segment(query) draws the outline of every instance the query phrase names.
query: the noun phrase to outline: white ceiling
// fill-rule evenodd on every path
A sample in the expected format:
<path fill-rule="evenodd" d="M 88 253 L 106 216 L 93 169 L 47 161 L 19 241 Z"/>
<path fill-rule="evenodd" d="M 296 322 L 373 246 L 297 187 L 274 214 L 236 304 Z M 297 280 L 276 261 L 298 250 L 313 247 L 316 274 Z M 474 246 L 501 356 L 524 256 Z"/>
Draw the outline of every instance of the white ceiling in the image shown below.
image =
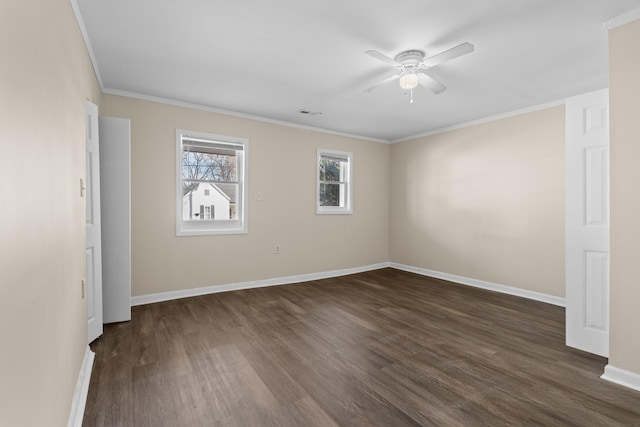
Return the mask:
<path fill-rule="evenodd" d="M 639 0 L 234 0 L 77 0 L 104 92 L 166 99 L 384 141 L 394 141 L 482 118 L 555 101 L 607 86 L 607 31 L 603 23 L 640 7 Z M 449 88 L 438 96 L 421 87 L 414 91 L 413 105 L 395 81 L 368 93 L 363 89 L 395 73 L 395 69 L 363 53 L 372 48 L 392 57 L 402 50 L 421 49 L 429 56 L 464 42 L 475 44 L 476 51 L 431 69 L 433 75 Z M 322 115 L 302 115 L 299 110 L 320 111 Z"/>

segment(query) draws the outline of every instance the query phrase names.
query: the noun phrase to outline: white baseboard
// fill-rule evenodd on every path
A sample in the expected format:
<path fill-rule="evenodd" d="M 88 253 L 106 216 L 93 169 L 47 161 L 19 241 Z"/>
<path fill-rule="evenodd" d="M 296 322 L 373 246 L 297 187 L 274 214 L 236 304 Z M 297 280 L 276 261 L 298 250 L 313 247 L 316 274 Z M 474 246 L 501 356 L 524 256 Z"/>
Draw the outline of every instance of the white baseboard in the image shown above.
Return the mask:
<path fill-rule="evenodd" d="M 461 284 L 489 290 L 543 302 L 558 306 L 565 307 L 565 300 L 564 298 L 508 286 L 450 274 L 396 263 L 390 263 L 390 267 L 405 271 L 414 273 L 426 276 L 445 280 Z"/>
<path fill-rule="evenodd" d="M 640 374 L 636 373 L 612 366 L 613 365 L 609 364 L 605 366 L 604 374 L 600 377 L 603 379 L 623 386 L 640 392 Z"/>
<path fill-rule="evenodd" d="M 80 371 L 78 377 L 72 402 L 70 414 L 67 427 L 80 427 L 82 426 L 91 375 L 95 355 L 87 345 Z"/>
<path fill-rule="evenodd" d="M 385 268 L 389 267 L 422 275 L 446 280 L 457 283 L 521 297 L 539 301 L 562 307 L 566 306 L 563 298 L 536 292 L 454 275 L 391 262 L 384 262 L 360 267 L 276 278 L 238 283 L 219 285 L 135 296 L 131 298 L 131 305 L 136 306 L 190 297 L 230 291 L 290 284 L 336 277 Z"/>
<path fill-rule="evenodd" d="M 387 262 L 360 267 L 299 275 L 262 280 L 220 285 L 159 293 L 131 297 L 131 305 L 135 306 L 183 298 L 210 294 L 230 291 L 282 285 L 324 279 L 375 270 L 385 268 L 391 265 Z"/>

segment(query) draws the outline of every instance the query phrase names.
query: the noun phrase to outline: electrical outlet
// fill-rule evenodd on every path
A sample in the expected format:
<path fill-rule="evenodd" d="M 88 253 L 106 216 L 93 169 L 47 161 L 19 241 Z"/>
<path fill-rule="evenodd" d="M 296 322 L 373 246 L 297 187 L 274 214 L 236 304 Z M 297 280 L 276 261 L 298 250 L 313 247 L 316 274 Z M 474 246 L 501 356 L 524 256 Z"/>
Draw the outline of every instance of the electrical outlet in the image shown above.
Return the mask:
<path fill-rule="evenodd" d="M 275 248 L 275 254 L 280 254 L 281 252 L 281 250 L 280 245 L 276 245 Z"/>

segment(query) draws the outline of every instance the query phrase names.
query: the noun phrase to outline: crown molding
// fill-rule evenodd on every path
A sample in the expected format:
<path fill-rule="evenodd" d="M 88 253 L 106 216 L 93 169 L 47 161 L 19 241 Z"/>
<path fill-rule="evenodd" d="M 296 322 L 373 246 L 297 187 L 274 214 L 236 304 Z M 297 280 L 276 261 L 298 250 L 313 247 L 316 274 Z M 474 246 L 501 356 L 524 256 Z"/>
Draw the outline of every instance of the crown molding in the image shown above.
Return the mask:
<path fill-rule="evenodd" d="M 609 31 L 627 24 L 633 21 L 640 19 L 640 8 L 629 11 L 612 19 L 606 22 L 605 25 L 606 29 Z"/>
<path fill-rule="evenodd" d="M 90 42 L 84 21 L 80 12 L 80 10 L 76 0 L 70 0 L 70 3 L 77 22 L 87 50 L 97 81 L 102 92 L 104 92 L 104 87 L 101 75 L 98 66 L 96 58 Z"/>
<path fill-rule="evenodd" d="M 339 136 L 344 137 L 381 143 L 388 144 L 391 141 L 359 135 L 347 133 L 316 127 L 298 124 L 290 122 L 244 113 L 237 112 L 195 103 L 187 102 L 161 97 L 120 90 L 116 90 L 105 88 L 102 93 L 116 96 L 120 96 L 152 102 L 179 107 L 192 109 L 219 114 L 262 122 L 277 125 Z"/>
<path fill-rule="evenodd" d="M 550 102 L 507 112 L 495 115 L 489 116 L 483 118 L 433 130 L 422 133 L 393 140 L 392 143 L 404 142 L 424 137 L 443 133 L 470 127 L 503 119 L 550 108 L 565 104 L 565 99 L 563 99 Z"/>

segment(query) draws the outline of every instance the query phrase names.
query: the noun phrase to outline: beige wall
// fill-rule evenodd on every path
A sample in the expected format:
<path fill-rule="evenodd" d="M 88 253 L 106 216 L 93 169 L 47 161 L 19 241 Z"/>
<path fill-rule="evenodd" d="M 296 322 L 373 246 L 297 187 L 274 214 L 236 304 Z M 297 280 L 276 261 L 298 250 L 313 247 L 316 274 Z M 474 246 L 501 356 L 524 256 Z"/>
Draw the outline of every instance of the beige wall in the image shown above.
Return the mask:
<path fill-rule="evenodd" d="M 87 344 L 86 302 L 81 297 L 81 280 L 84 276 L 85 204 L 79 193 L 80 180 L 85 174 L 85 98 L 100 102 L 100 92 L 80 33 L 68 0 L 4 0 L 0 17 L 0 197 L 0 353 L 0 426 L 64 426 L 67 422 L 76 381 Z"/>
<path fill-rule="evenodd" d="M 392 145 L 391 153 L 391 204 L 390 251 L 391 261 L 412 266 L 563 297 L 564 293 L 564 107 L 560 106 Z"/>
<path fill-rule="evenodd" d="M 640 209 L 640 107 L 640 50 L 637 45 L 640 38 L 640 19 L 609 32 L 611 149 L 611 284 L 610 365 L 640 374 L 640 342 L 638 331 L 640 324 L 640 261 L 640 225 L 638 221 Z"/>
<path fill-rule="evenodd" d="M 105 95 L 102 114 L 131 119 L 132 153 L 132 296 L 141 295 L 365 266 L 388 261 L 389 187 L 389 145 L 283 126 L 252 120 L 124 97 Z M 175 132 L 176 128 L 249 138 L 250 142 L 249 175 L 249 234 L 233 235 L 182 237 L 175 236 L 175 175 L 176 161 Z M 354 215 L 315 215 L 315 195 L 316 151 L 318 147 L 352 152 L 354 167 Z M 281 245 L 281 254 L 275 255 L 275 245 Z M 263 200 L 257 201 L 257 192 L 263 193 Z"/>

